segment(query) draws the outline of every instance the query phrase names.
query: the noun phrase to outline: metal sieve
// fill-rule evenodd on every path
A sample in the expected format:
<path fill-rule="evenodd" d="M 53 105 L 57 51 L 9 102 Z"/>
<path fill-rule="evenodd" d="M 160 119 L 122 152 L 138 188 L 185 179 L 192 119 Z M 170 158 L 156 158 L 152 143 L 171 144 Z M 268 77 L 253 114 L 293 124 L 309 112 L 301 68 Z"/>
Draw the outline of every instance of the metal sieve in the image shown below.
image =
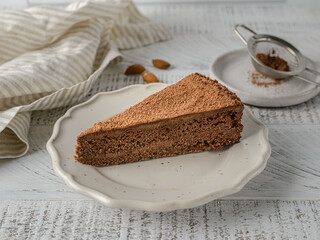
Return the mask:
<path fill-rule="evenodd" d="M 303 77 L 298 74 L 306 70 L 314 74 L 320 75 L 320 72 L 310 69 L 306 66 L 307 62 L 305 57 L 300 53 L 301 52 L 288 42 L 282 39 L 275 36 L 264 34 L 258 34 L 254 31 L 246 26 L 241 24 L 236 24 L 234 30 L 237 35 L 247 47 L 253 65 L 255 69 L 259 72 L 275 79 L 281 79 L 289 77 L 294 77 L 304 81 L 310 83 L 320 86 L 320 83 L 315 82 L 309 79 Z M 289 71 L 282 71 L 269 67 L 260 61 L 256 56 L 259 52 L 260 53 L 272 56 L 277 56 L 283 59 L 287 62 L 289 67 Z M 238 30 L 241 27 L 253 34 L 247 41 Z"/>

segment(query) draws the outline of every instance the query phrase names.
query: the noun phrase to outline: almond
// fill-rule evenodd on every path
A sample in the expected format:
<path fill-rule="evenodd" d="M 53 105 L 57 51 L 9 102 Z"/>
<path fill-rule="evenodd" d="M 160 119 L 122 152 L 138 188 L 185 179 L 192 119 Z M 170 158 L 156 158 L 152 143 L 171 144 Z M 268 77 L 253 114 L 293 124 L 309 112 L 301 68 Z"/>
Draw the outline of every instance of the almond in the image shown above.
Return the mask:
<path fill-rule="evenodd" d="M 146 83 L 152 83 L 159 82 L 158 78 L 152 73 L 148 71 L 145 71 L 142 73 L 142 77 Z"/>
<path fill-rule="evenodd" d="M 126 69 L 125 74 L 126 75 L 130 75 L 143 73 L 141 72 L 145 71 L 144 65 L 143 67 L 141 64 L 135 64 L 130 66 Z"/>
<path fill-rule="evenodd" d="M 167 62 L 163 60 L 159 59 L 155 59 L 153 60 L 152 61 L 153 65 L 158 68 L 161 69 L 166 69 L 170 67 L 170 63 Z"/>

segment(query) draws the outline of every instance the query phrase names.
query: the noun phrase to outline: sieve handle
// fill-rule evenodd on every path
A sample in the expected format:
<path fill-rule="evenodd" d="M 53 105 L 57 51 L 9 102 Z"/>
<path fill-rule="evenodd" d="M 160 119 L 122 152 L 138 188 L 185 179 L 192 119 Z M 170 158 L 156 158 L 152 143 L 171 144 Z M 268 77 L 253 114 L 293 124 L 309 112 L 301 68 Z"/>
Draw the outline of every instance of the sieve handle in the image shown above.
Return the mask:
<path fill-rule="evenodd" d="M 294 77 L 295 77 L 306 82 L 313 84 L 320 87 L 320 83 L 315 82 L 305 78 L 298 75 L 294 75 Z"/>
<path fill-rule="evenodd" d="M 304 69 L 314 74 L 319 75 L 320 75 L 320 72 L 317 71 L 309 68 L 307 67 Z"/>
<path fill-rule="evenodd" d="M 247 45 L 247 41 L 241 34 L 238 29 L 240 27 L 244 28 L 245 29 L 255 35 L 257 34 L 256 32 L 246 26 L 242 24 L 237 24 L 236 26 L 235 24 L 234 30 L 237 35 L 242 41 L 245 45 Z"/>

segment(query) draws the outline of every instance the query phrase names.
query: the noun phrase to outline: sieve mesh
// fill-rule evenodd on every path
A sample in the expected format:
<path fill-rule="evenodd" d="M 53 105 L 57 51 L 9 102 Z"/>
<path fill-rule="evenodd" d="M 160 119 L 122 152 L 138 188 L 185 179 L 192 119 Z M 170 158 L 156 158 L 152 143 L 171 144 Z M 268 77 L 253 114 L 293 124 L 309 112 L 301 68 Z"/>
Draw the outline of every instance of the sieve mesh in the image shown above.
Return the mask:
<path fill-rule="evenodd" d="M 272 56 L 277 56 L 287 61 L 290 71 L 290 72 L 296 70 L 299 64 L 299 60 L 296 56 L 296 55 L 291 52 L 280 44 L 275 42 L 260 40 L 254 43 L 252 47 L 253 47 L 253 51 L 255 58 L 258 53 L 262 53 L 267 55 L 269 54 Z"/>

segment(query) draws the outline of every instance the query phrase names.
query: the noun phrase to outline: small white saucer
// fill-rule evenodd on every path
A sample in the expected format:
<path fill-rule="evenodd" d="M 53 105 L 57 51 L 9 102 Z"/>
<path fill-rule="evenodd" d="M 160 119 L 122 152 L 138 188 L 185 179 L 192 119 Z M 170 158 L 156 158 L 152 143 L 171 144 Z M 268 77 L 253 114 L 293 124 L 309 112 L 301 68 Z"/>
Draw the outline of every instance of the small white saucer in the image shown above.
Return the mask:
<path fill-rule="evenodd" d="M 306 83 L 301 80 L 292 77 L 286 80 L 281 80 L 279 84 L 273 85 L 269 84 L 275 80 L 265 77 L 264 78 L 256 71 L 252 65 L 247 49 L 240 49 L 238 50 L 230 51 L 216 58 L 210 68 L 210 74 L 212 78 L 216 78 L 221 83 L 237 94 L 242 101 L 247 104 L 264 107 L 281 107 L 299 104 L 306 101 L 315 96 L 320 92 L 320 88 L 314 85 Z M 318 81 L 317 76 L 311 73 L 304 72 L 302 75 L 314 81 Z M 316 66 L 315 63 L 308 59 L 308 67 L 315 70 Z M 256 82 L 260 82 L 260 87 L 256 84 L 252 83 L 252 73 L 255 76 Z M 267 83 L 264 87 L 263 83 Z"/>

